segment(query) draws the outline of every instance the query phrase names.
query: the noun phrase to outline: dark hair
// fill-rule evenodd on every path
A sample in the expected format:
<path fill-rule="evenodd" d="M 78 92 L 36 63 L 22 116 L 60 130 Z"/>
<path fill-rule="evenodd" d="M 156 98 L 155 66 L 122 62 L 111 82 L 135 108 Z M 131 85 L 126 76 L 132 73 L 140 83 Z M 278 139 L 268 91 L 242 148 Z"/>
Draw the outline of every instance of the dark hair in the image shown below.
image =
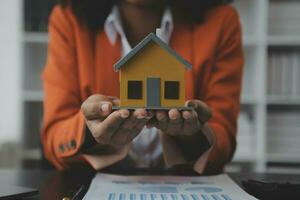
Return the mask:
<path fill-rule="evenodd" d="M 60 2 L 63 7 L 67 6 L 71 6 L 72 9 L 75 15 L 80 22 L 88 27 L 91 31 L 96 32 L 102 28 L 106 18 L 110 12 L 112 7 L 120 0 L 60 0 Z M 231 2 L 234 0 L 166 0 L 171 7 L 180 17 L 180 19 L 192 24 L 198 24 L 202 22 L 207 11 L 219 5 Z"/>

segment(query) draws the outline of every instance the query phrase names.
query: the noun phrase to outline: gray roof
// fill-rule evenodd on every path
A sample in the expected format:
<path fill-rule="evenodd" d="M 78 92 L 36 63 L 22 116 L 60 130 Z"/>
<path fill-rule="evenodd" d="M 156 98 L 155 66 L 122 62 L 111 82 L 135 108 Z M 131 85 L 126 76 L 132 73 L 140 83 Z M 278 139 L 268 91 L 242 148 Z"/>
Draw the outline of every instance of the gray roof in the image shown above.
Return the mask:
<path fill-rule="evenodd" d="M 124 57 L 117 62 L 114 66 L 115 71 L 119 71 L 121 67 L 135 55 L 144 47 L 151 41 L 153 41 L 168 52 L 172 55 L 179 61 L 188 69 L 191 69 L 192 65 L 184 59 L 177 53 L 164 42 L 158 37 L 153 33 L 151 33 L 145 38 L 136 46 Z"/>

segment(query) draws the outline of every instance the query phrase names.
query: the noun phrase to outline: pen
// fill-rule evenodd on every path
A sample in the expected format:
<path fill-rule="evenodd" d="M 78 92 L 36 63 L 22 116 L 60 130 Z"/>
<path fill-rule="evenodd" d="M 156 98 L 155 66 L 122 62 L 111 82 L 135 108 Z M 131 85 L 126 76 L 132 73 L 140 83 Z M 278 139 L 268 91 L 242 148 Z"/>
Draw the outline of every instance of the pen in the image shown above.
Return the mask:
<path fill-rule="evenodd" d="M 72 198 L 68 197 L 65 197 L 61 200 L 77 200 L 81 199 L 80 196 L 81 196 L 83 191 L 85 187 L 83 185 L 81 186 L 80 187 L 73 196 Z"/>
<path fill-rule="evenodd" d="M 81 199 L 79 198 L 83 191 L 85 187 L 82 185 L 77 191 L 74 195 L 71 200 L 76 200 Z"/>

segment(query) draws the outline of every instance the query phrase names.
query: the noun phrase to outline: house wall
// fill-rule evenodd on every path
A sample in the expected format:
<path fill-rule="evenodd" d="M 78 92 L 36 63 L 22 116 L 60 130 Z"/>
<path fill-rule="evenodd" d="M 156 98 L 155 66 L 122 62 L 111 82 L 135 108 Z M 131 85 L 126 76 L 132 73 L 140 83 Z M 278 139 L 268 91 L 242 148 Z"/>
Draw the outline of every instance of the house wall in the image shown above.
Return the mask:
<path fill-rule="evenodd" d="M 156 77 L 161 79 L 161 107 L 180 107 L 184 106 L 185 100 L 185 75 L 186 69 L 184 65 L 154 42 L 150 42 L 147 46 L 138 53 L 121 68 L 120 77 L 121 75 L 120 88 L 120 92 L 121 106 L 126 107 L 146 107 L 146 83 L 147 77 Z M 143 100 L 127 100 L 127 80 L 143 80 Z M 164 81 L 180 81 L 179 92 L 179 100 L 168 100 L 164 99 Z"/>

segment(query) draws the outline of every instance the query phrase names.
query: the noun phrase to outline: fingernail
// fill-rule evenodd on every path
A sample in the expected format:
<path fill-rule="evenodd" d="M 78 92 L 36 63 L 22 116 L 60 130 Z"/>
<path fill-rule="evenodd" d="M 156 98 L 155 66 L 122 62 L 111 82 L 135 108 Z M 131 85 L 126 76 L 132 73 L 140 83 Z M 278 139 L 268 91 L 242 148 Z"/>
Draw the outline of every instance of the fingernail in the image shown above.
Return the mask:
<path fill-rule="evenodd" d="M 173 120 L 177 119 L 176 114 L 174 110 L 170 110 L 169 113 L 169 118 Z"/>
<path fill-rule="evenodd" d="M 137 115 L 137 119 L 144 119 L 145 117 L 146 116 L 142 114 L 138 114 L 140 115 Z"/>
<path fill-rule="evenodd" d="M 101 106 L 101 110 L 104 112 L 109 112 L 109 104 L 107 103 L 103 103 Z"/>
<path fill-rule="evenodd" d="M 146 116 L 146 112 L 144 110 L 140 109 L 136 109 L 133 113 L 134 116 L 138 119 L 144 119 Z"/>
<path fill-rule="evenodd" d="M 183 115 L 184 119 L 190 119 L 191 116 L 190 113 L 183 112 Z"/>
<path fill-rule="evenodd" d="M 123 118 L 127 118 L 129 116 L 129 112 L 121 112 L 121 117 Z"/>

